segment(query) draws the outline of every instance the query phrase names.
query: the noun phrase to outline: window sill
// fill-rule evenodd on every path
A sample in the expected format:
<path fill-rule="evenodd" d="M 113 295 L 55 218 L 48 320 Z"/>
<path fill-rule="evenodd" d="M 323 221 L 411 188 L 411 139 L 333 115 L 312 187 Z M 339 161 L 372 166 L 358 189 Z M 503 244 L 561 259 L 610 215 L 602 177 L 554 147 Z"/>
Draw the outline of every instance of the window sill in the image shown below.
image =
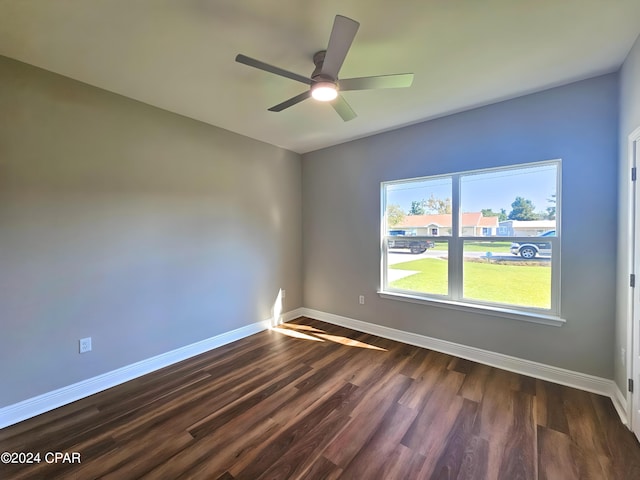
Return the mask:
<path fill-rule="evenodd" d="M 378 291 L 379 296 L 382 298 L 413 303 L 447 308 L 469 312 L 489 315 L 534 323 L 559 327 L 565 324 L 566 320 L 553 315 L 533 312 L 527 312 L 505 308 L 481 305 L 448 300 L 430 299 L 403 293 L 383 291 Z"/>

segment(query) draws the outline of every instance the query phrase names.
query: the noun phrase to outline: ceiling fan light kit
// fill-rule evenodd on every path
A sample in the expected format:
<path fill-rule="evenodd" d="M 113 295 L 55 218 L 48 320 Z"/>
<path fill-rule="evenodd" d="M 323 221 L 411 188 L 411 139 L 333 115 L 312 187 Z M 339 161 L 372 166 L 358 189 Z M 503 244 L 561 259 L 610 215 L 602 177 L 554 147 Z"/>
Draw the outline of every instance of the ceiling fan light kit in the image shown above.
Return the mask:
<path fill-rule="evenodd" d="M 309 85 L 310 89 L 302 93 L 268 109 L 269 111 L 278 112 L 297 104 L 310 97 L 322 102 L 330 102 L 334 109 L 344 121 L 349 121 L 357 116 L 339 91 L 348 91 L 384 88 L 400 88 L 409 87 L 413 82 L 413 73 L 366 77 L 338 80 L 338 74 L 359 28 L 359 22 L 337 14 L 335 18 L 327 49 L 317 52 L 313 57 L 315 68 L 310 78 L 273 66 L 241 54 L 236 55 L 236 62 L 243 64 Z"/>
<path fill-rule="evenodd" d="M 336 85 L 332 82 L 321 81 L 316 83 L 311 86 L 311 95 L 314 99 L 322 102 L 326 102 L 334 100 L 338 94 L 337 90 Z"/>

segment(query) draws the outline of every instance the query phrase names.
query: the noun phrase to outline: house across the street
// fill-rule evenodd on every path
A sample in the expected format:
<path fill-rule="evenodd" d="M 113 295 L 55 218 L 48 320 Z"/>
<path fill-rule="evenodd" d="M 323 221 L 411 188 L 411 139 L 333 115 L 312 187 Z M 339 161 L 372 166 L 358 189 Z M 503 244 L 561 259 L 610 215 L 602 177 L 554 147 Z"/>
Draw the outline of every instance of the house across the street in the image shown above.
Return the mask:
<path fill-rule="evenodd" d="M 507 220 L 508 221 L 499 222 L 498 235 L 503 236 L 538 236 L 550 230 L 554 230 L 556 227 L 556 220 L 533 220 L 529 221 Z"/>
<path fill-rule="evenodd" d="M 452 221 L 452 214 L 427 214 L 425 215 L 407 215 L 393 228 L 402 229 L 408 232 L 412 235 L 423 236 L 446 236 L 451 235 Z M 462 235 L 469 236 L 494 236 L 498 234 L 498 230 L 499 224 L 497 216 L 486 217 L 480 212 L 462 213 Z"/>

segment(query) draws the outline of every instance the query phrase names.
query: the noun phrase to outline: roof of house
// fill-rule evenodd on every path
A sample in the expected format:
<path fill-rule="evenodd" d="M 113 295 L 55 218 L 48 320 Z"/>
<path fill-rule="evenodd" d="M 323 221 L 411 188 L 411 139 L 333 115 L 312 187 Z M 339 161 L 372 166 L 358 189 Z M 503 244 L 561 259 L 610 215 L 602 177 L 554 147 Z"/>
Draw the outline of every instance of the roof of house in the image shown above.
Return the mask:
<path fill-rule="evenodd" d="M 452 223 L 452 214 L 428 214 L 426 215 L 408 215 L 394 228 L 425 227 L 431 226 L 446 227 L 451 227 Z M 462 213 L 462 227 L 490 227 L 494 228 L 498 227 L 498 216 L 487 217 L 483 216 L 481 212 Z"/>

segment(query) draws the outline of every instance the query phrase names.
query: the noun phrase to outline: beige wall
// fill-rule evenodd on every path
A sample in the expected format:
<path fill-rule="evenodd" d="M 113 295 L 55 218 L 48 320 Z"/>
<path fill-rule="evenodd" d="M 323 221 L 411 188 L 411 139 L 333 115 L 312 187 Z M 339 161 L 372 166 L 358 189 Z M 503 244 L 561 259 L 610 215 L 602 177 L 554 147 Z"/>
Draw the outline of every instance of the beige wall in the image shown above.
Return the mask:
<path fill-rule="evenodd" d="M 301 156 L 109 93 L 2 57 L 0 57 L 0 360 L 0 407 L 5 406 L 267 318 L 280 288 L 287 289 L 285 311 L 301 307 Z M 78 338 L 93 337 L 93 352 L 78 355 Z"/>

